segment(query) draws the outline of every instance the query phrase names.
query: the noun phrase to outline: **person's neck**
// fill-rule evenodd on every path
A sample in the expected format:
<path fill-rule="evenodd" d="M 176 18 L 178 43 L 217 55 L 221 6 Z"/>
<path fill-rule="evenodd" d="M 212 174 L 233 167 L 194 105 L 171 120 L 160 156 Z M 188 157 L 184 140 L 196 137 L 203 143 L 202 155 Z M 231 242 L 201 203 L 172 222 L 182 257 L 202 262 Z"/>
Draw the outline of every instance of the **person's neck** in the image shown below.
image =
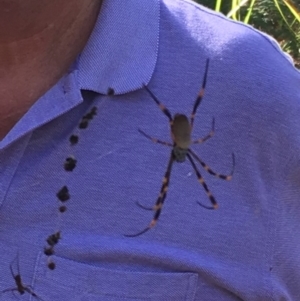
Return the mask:
<path fill-rule="evenodd" d="M 87 41 L 94 26 L 102 1 L 97 0 L 70 0 L 66 1 L 56 0 L 0 0 L 0 141 L 4 137 L 17 121 L 21 118 L 37 99 L 56 83 L 68 69 L 76 57 L 80 53 Z"/>

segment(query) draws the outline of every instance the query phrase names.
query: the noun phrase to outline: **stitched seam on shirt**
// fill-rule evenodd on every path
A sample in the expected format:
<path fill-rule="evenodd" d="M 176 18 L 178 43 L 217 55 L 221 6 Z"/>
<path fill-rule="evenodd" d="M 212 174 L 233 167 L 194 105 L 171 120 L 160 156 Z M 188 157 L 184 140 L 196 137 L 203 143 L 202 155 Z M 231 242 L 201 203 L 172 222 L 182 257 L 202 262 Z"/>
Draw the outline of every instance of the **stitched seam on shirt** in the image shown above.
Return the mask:
<path fill-rule="evenodd" d="M 192 289 L 193 291 L 193 300 L 195 299 L 196 289 L 197 289 L 197 285 L 194 285 L 194 290 L 192 285 L 191 282 L 193 281 L 193 277 L 195 276 L 191 275 L 189 278 L 187 287 L 185 295 L 185 299 L 186 301 L 190 299 L 190 298 L 188 299 L 192 293 Z"/>
<path fill-rule="evenodd" d="M 271 237 L 270 242 L 270 267 L 272 268 L 270 272 L 269 270 L 270 275 L 269 280 L 270 278 L 270 286 L 269 286 L 271 290 L 270 297 L 271 295 L 271 300 L 276 300 L 275 295 L 274 282 L 273 280 L 274 276 L 273 272 L 274 268 L 274 264 L 275 244 L 276 240 L 277 242 L 278 232 L 278 219 L 277 215 L 276 215 L 273 221 L 274 231 L 272 231 L 273 240 Z M 275 200 L 274 207 L 276 207 L 276 212 L 279 212 L 278 200 Z M 271 217 L 269 220 L 269 226 L 271 226 Z"/>
<path fill-rule="evenodd" d="M 267 266 L 268 270 L 266 274 L 267 276 L 264 280 L 265 290 L 267 294 L 269 293 L 270 300 L 271 300 L 275 301 L 275 297 L 274 295 L 275 293 L 273 277 L 273 266 L 274 260 L 275 244 L 277 236 L 278 230 L 278 218 L 277 213 L 280 209 L 279 208 L 278 200 L 276 197 L 272 199 L 272 205 L 274 209 L 273 210 L 269 210 L 267 218 L 268 218 L 267 226 L 269 230 L 269 238 L 267 239 L 266 246 L 266 250 L 270 250 L 267 254 Z M 273 189 L 271 190 L 275 191 L 275 196 L 277 196 L 277 188 L 273 180 Z M 276 166 L 276 161 L 272 159 L 272 166 Z M 271 270 L 269 269 L 272 268 Z"/>
<path fill-rule="evenodd" d="M 0 209 L 1 207 L 5 201 L 8 193 L 15 177 L 17 171 L 22 160 L 24 156 L 24 154 L 26 150 L 31 139 L 32 135 L 33 132 L 30 132 L 29 135 L 27 142 L 26 142 L 21 155 L 17 164 L 14 171 L 10 181 L 8 185 L 5 193 L 1 203 L 0 204 Z M 17 141 L 16 143 L 18 143 Z"/>

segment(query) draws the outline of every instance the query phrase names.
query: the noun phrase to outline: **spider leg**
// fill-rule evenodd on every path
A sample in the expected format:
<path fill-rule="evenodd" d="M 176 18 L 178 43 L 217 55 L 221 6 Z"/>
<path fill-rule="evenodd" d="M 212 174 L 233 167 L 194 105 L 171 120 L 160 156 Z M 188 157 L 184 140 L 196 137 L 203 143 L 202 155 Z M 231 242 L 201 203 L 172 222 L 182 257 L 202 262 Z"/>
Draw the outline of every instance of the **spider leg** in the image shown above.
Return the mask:
<path fill-rule="evenodd" d="M 162 111 L 169 119 L 170 125 L 174 124 L 173 123 L 173 119 L 172 116 L 170 112 L 157 98 L 145 84 L 143 84 L 144 88 L 145 88 L 152 98 L 156 103 Z"/>
<path fill-rule="evenodd" d="M 187 152 L 187 157 L 191 163 L 192 166 L 195 172 L 198 179 L 198 180 L 201 184 L 205 190 L 207 195 L 211 202 L 213 206 L 208 206 L 204 205 L 199 202 L 197 202 L 199 205 L 207 209 L 217 209 L 218 207 L 218 205 L 214 197 L 208 188 L 208 187 L 196 166 L 190 154 L 188 153 Z"/>
<path fill-rule="evenodd" d="M 36 294 L 33 290 L 31 286 L 28 286 L 24 288 L 26 292 L 30 294 L 34 297 L 39 300 L 44 301 L 43 299 Z"/>
<path fill-rule="evenodd" d="M 12 267 L 12 262 L 10 265 L 10 271 L 13 278 L 14 280 L 15 278 L 15 277 Z"/>
<path fill-rule="evenodd" d="M 172 167 L 174 161 L 173 152 L 171 152 L 171 154 L 165 175 L 163 179 L 163 181 L 159 196 L 158 197 L 155 205 L 151 208 L 145 207 L 141 204 L 137 203 L 140 207 L 145 209 L 148 210 L 154 210 L 155 212 L 152 220 L 148 226 L 146 228 L 139 232 L 135 234 L 128 234 L 130 235 L 125 234 L 124 236 L 129 237 L 135 237 L 140 235 L 146 232 L 156 225 L 157 222 L 159 218 L 162 208 L 164 202 L 167 194 Z"/>
<path fill-rule="evenodd" d="M 12 291 L 16 291 L 19 289 L 15 288 L 8 288 L 3 290 L 2 289 L 1 294 L 6 292 L 10 291 L 14 292 Z"/>
<path fill-rule="evenodd" d="M 19 262 L 19 251 L 17 251 L 17 253 L 15 257 L 12 261 L 9 266 L 10 268 L 11 276 L 12 274 L 13 279 L 15 279 L 17 275 L 20 275 Z M 17 264 L 17 272 L 18 272 L 16 276 L 14 273 L 13 268 L 13 264 L 16 260 Z"/>
<path fill-rule="evenodd" d="M 135 234 L 124 234 L 125 237 L 136 237 L 143 234 L 149 230 L 150 230 L 151 227 L 149 226 L 147 227 L 143 230 Z"/>
<path fill-rule="evenodd" d="M 172 165 L 174 161 L 173 155 L 171 151 L 171 154 L 169 162 L 162 182 L 163 182 L 161 188 L 160 193 L 154 206 L 150 207 L 147 207 L 141 204 L 137 201 L 136 204 L 143 209 L 148 210 L 154 211 L 161 210 L 162 206 L 166 196 L 167 190 L 169 185 L 169 181 L 171 172 Z"/>
<path fill-rule="evenodd" d="M 192 141 L 193 144 L 200 144 L 204 142 L 210 138 L 213 137 L 215 129 L 215 119 L 213 118 L 212 124 L 212 128 L 209 134 L 202 138 Z"/>
<path fill-rule="evenodd" d="M 154 207 L 150 208 L 144 207 L 138 203 L 137 204 L 142 208 L 148 210 L 155 210 L 154 208 L 158 207 L 157 208 L 153 218 L 149 225 L 144 229 L 141 231 L 135 234 L 128 234 L 130 235 L 125 234 L 124 236 L 129 237 L 135 237 L 140 235 L 146 232 L 156 225 L 156 223 L 160 215 L 162 207 L 162 205 L 166 197 L 166 191 L 161 193 L 157 201 L 160 201 L 160 205 L 155 205 Z M 161 197 L 161 194 L 164 193 L 163 197 Z M 167 189 L 167 186 L 164 187 Z"/>
<path fill-rule="evenodd" d="M 161 144 L 167 146 L 173 147 L 173 144 L 168 142 L 162 141 L 156 138 L 150 136 L 140 129 L 138 129 L 139 132 L 147 138 L 151 140 L 152 142 Z"/>
<path fill-rule="evenodd" d="M 16 256 L 12 262 L 11 261 L 10 267 L 10 271 L 13 278 L 17 286 L 14 290 L 12 290 L 14 295 L 14 291 L 18 291 L 21 295 L 24 294 L 23 286 L 20 274 L 19 259 L 19 251 L 18 251 Z M 14 274 L 13 269 L 13 264 L 16 260 L 17 264 L 17 274 Z"/>
<path fill-rule="evenodd" d="M 190 149 L 188 149 L 188 152 L 192 155 L 194 159 L 196 159 L 207 172 L 216 177 L 221 179 L 226 180 L 228 181 L 232 179 L 233 171 L 234 173 L 235 161 L 235 157 L 233 152 L 232 154 L 232 158 L 233 166 L 230 174 L 229 175 L 225 175 L 214 172 L 209 166 L 205 163 Z"/>
<path fill-rule="evenodd" d="M 200 92 L 199 92 L 194 104 L 193 109 L 191 116 L 190 125 L 191 123 L 191 129 L 192 129 L 196 112 L 198 107 L 201 102 L 203 97 L 206 84 L 208 70 L 209 64 L 209 59 L 207 59 L 206 62 L 206 64 L 204 76 L 202 84 L 202 88 L 201 88 Z"/>
<path fill-rule="evenodd" d="M 137 201 L 136 200 L 136 205 L 143 209 L 151 211 L 153 211 L 153 208 L 155 207 L 147 207 L 141 204 Z"/>
<path fill-rule="evenodd" d="M 32 285 L 26 285 L 26 287 L 24 287 L 25 291 L 27 291 L 29 293 L 30 293 L 28 290 L 30 290 L 33 291 L 33 288 Z M 29 289 L 27 290 L 27 289 Z"/>

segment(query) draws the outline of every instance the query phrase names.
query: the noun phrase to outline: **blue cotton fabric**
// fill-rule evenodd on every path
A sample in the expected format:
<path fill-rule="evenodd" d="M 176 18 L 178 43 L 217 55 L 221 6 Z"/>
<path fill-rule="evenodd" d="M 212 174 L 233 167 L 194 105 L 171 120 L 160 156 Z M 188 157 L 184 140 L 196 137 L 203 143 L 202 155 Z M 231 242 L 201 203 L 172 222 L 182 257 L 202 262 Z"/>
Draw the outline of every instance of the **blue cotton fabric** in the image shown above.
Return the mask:
<path fill-rule="evenodd" d="M 23 283 L 32 286 L 35 293 L 45 301 L 60 300 L 84 301 L 109 300 L 222 300 L 227 301 L 300 300 L 300 154 L 300 74 L 272 39 L 250 27 L 232 21 L 190 1 L 176 0 L 104 0 L 95 28 L 85 48 L 67 74 L 30 109 L 0 143 L 0 291 L 16 287 L 9 267 L 12 262 L 15 270 L 17 253 Z M 145 83 L 172 114 L 179 112 L 190 116 L 195 99 L 200 90 L 207 57 L 210 61 L 205 93 L 196 115 L 192 135 L 194 140 L 208 135 L 215 117 L 215 136 L 202 144 L 191 147 L 215 172 L 229 174 L 232 168 L 231 154 L 235 153 L 236 163 L 233 178 L 229 182 L 215 178 L 199 166 L 199 170 L 219 205 L 219 210 L 207 210 L 197 205 L 198 201 L 209 206 L 210 202 L 188 161 L 174 164 L 167 196 L 157 225 L 140 237 L 128 238 L 123 235 L 137 233 L 150 223 L 154 213 L 136 206 L 136 201 L 149 207 L 154 205 L 159 194 L 171 149 L 165 146 L 153 143 L 138 132 L 138 128 L 161 140 L 171 142 L 169 122 L 143 87 Z M 61 230 L 61 239 L 54 250 L 55 270 L 49 271 L 44 251 L 47 236 Z M 65 213 L 59 214 L 56 194 L 63 185 L 68 186 L 71 196 Z M 83 131 L 78 129 L 80 118 L 94 106 L 98 107 L 97 115 Z M 78 160 L 73 173 L 63 170 L 64 159 L 71 154 Z M 14 300 L 18 292 L 0 293 L 0 300 Z M 68 138 L 74 133 L 79 134 L 79 144 L 69 146 Z M 109 88 L 114 89 L 115 95 L 108 95 Z M 24 300 L 35 299 L 26 293 Z"/>

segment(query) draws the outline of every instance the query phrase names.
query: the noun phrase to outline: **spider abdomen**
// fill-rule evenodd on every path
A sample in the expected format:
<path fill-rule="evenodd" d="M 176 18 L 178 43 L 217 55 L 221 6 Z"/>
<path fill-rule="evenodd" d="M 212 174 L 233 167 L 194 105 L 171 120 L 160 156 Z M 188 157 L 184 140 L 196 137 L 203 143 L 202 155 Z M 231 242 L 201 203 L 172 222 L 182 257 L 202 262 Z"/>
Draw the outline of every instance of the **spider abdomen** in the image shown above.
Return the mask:
<path fill-rule="evenodd" d="M 183 150 L 187 150 L 189 147 L 191 143 L 191 127 L 188 118 L 183 114 L 175 114 L 171 127 L 171 131 L 172 139 L 177 147 Z"/>

